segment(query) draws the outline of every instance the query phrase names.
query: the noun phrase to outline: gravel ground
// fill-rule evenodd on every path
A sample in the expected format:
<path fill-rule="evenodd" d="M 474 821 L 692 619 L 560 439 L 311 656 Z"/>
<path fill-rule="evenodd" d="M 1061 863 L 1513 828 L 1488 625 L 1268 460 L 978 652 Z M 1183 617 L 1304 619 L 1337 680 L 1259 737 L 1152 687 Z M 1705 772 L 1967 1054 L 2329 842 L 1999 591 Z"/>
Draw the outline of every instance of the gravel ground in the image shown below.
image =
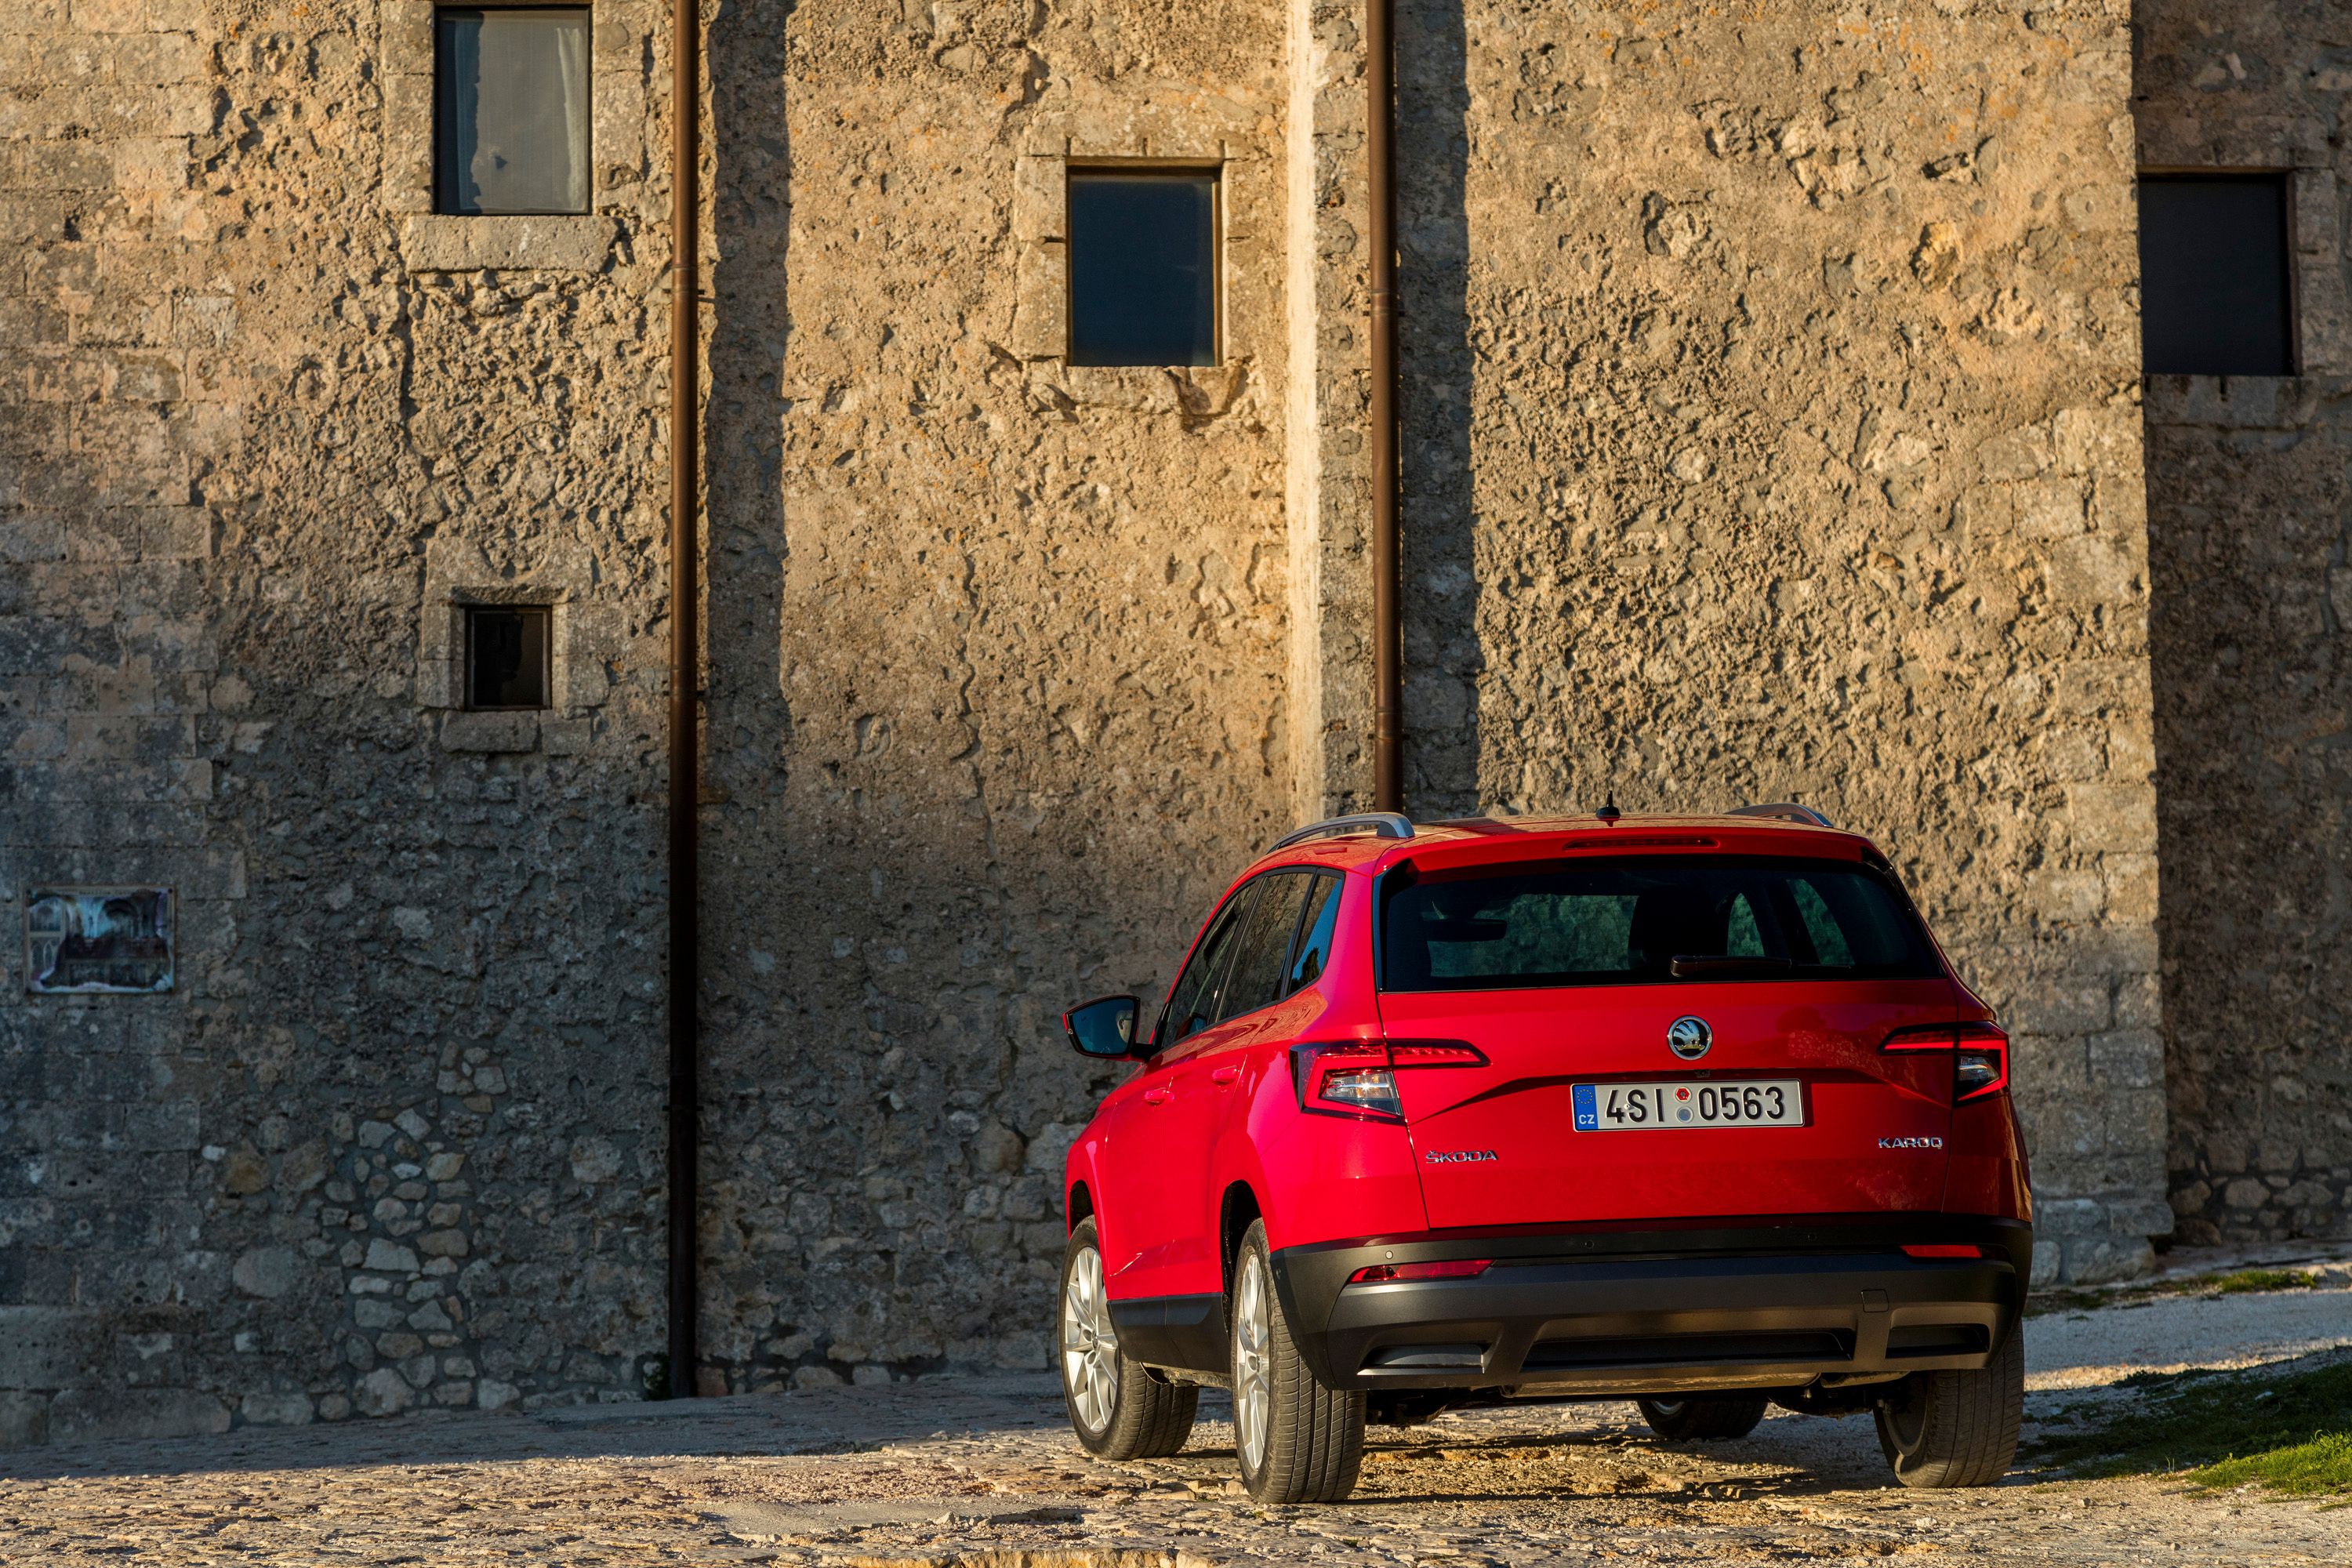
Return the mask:
<path fill-rule="evenodd" d="M 1114 1467 L 1087 1460 L 1070 1437 L 1050 1378 L 973 1378 L 662 1405 L 589 1406 L 528 1416 L 448 1415 L 0 1455 L 0 1563 L 526 1564 L 969 1564 L 972 1568 L 1180 1568 L 1213 1563 L 1423 1564 L 1454 1568 L 1574 1562 L 1752 1563 L 1895 1557 L 1920 1563 L 2352 1563 L 2352 1512 L 2245 1492 L 2210 1495 L 2162 1477 L 2086 1482 L 2019 1475 L 1996 1489 L 1906 1493 L 1888 1481 L 1867 1416 L 1834 1421 L 1778 1415 L 1737 1443 L 1671 1447 L 1651 1437 L 1630 1404 L 1462 1412 L 1408 1431 L 1375 1427 L 1358 1498 L 1340 1507 L 1264 1510 L 1238 1494 L 1223 1396 L 1211 1395 L 1187 1451 L 1170 1460 Z M 2335 1263 L 2322 1289 L 2103 1307 L 2031 1321 L 2029 1417 L 2047 1417 L 2136 1370 L 2261 1363 L 2352 1347 L 2352 1267 Z"/>

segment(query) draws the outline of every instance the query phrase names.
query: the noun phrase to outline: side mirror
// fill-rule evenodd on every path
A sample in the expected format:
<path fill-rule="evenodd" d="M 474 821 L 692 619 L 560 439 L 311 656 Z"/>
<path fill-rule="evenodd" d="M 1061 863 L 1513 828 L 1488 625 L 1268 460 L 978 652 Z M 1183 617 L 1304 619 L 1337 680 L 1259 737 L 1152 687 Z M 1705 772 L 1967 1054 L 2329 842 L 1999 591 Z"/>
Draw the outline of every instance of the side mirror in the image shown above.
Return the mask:
<path fill-rule="evenodd" d="M 1119 1058 L 1134 1055 L 1136 1025 L 1140 1005 L 1134 996 L 1119 995 L 1098 998 L 1080 1005 L 1065 1013 L 1062 1022 L 1072 1045 L 1080 1054 L 1094 1058 Z"/>

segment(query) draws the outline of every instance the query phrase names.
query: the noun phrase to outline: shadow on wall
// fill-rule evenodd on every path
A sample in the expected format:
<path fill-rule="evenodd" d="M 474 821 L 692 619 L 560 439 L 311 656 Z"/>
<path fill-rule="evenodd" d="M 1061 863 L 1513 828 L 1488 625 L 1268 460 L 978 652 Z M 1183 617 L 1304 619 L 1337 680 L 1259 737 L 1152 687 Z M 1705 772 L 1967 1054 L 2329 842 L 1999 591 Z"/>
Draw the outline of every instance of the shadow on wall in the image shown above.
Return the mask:
<path fill-rule="evenodd" d="M 1475 510 L 1472 490 L 1471 431 L 1474 364 L 1469 317 L 1469 241 L 1466 197 L 1469 101 L 1465 22 L 1461 0 L 1405 0 L 1397 6 L 1399 303 L 1403 480 L 1402 503 L 1406 808 L 1418 816 L 1467 816 L 1479 810 L 1478 676 L 1484 660 L 1476 633 Z"/>
<path fill-rule="evenodd" d="M 2331 422 L 2281 437 L 2266 406 L 2243 416 L 2187 377 L 2151 377 L 2147 437 L 2150 499 L 2150 643 L 2163 879 L 2162 971 L 2169 1120 L 2169 1194 L 2181 1240 L 2193 1244 L 2352 1235 L 2352 1146 L 2342 1116 L 2352 1065 L 2341 1044 L 2352 1024 L 2352 761 L 2342 743 L 2352 717 L 2352 665 L 2341 652 L 2345 599 L 2326 600 L 2326 586 L 2339 581 L 2352 437 Z"/>
<path fill-rule="evenodd" d="M 716 10 L 705 37 L 711 99 L 705 144 L 709 239 L 704 457 L 705 651 L 703 864 L 733 871 L 705 878 L 701 1020 L 704 1044 L 700 1318 L 703 1393 L 722 1393 L 744 1302 L 789 1300 L 795 1281 L 773 1278 L 774 1262 L 748 1252 L 740 1222 L 751 1199 L 740 1154 L 758 1141 L 758 1100 L 730 1091 L 780 1045 L 768 991 L 732 972 L 746 950 L 766 948 L 788 901 L 748 872 L 753 867 L 777 876 L 792 864 L 782 808 L 792 715 L 782 689 L 784 515 L 782 424 L 790 410 L 779 382 L 792 324 L 787 269 L 793 174 L 786 109 L 787 3 L 752 0 Z"/>

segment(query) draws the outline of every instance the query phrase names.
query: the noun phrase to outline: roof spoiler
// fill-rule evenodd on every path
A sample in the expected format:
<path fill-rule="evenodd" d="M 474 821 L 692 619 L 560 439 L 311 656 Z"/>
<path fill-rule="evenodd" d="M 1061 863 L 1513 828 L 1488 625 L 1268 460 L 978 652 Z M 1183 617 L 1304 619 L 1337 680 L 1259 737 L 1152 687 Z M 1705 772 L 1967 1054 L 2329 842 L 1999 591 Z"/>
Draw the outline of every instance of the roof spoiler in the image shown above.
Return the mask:
<path fill-rule="evenodd" d="M 1794 802 L 1779 802 L 1738 805 L 1726 812 L 1725 816 L 1756 817 L 1785 821 L 1831 829 L 1833 826 L 1824 815 L 1811 807 Z"/>
<path fill-rule="evenodd" d="M 1277 840 L 1269 849 L 1268 854 L 1315 838 L 1344 836 L 1370 832 L 1385 838 L 1404 839 L 1414 837 L 1413 824 L 1401 813 L 1373 812 L 1343 816 L 1318 822 L 1298 829 Z"/>

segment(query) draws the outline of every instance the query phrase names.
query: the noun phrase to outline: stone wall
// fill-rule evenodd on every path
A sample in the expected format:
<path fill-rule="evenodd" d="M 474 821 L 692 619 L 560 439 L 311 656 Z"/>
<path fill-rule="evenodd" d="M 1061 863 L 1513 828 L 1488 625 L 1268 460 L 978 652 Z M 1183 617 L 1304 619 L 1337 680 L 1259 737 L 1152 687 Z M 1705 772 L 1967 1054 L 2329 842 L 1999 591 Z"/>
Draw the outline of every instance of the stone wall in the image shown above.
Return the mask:
<path fill-rule="evenodd" d="M 424 212 L 419 114 L 429 100 L 429 6 L 29 0 L 0 20 L 0 668 L 7 778 L 0 879 L 11 932 L 0 956 L 0 1436 L 12 1442 L 639 1391 L 661 1342 L 662 1089 L 660 246 L 639 241 L 667 196 L 646 163 L 654 8 L 623 0 L 599 4 L 596 216 L 454 226 Z M 178 988 L 159 996 L 27 996 L 17 933 L 28 886 L 166 885 L 178 906 Z M 560 704 L 545 715 L 453 713 L 450 632 L 462 604 L 520 599 L 555 607 Z"/>
<path fill-rule="evenodd" d="M 1059 1250 L 1062 1152 L 1118 1069 L 1082 1063 L 1060 1038 L 1058 1010 L 1088 994 L 1164 987 L 1191 932 L 1234 870 L 1291 818 L 1286 626 L 1285 14 L 1250 0 L 1184 5 L 1106 3 L 1067 6 L 745 5 L 713 30 L 719 184 L 710 427 L 712 666 L 706 985 L 711 1002 L 707 1331 L 713 1383 L 756 1387 L 970 1361 L 1042 1365 Z M 1224 363 L 1192 372 L 1070 367 L 1062 361 L 1063 187 L 1073 159 L 1169 159 L 1221 169 L 1225 197 Z"/>
<path fill-rule="evenodd" d="M 1800 798 L 1882 842 L 1962 968 L 2012 1029 L 2048 1276 L 2092 1279 L 2145 1268 L 2165 1211 L 2145 553 L 2126 18 L 2122 5 L 1880 4 L 1685 14 L 1632 5 L 1407 5 L 1402 7 L 1408 454 L 1409 768 L 1416 809 L 1455 810 L 1718 809 L 1740 800 Z"/>
<path fill-rule="evenodd" d="M 2200 1242 L 2352 1235 L 2352 760 L 2342 742 L 2352 719 L 2347 487 L 2352 444 L 2344 409 L 2352 384 L 2352 296 L 2341 123 L 2352 89 L 2352 43 L 2329 6 L 2262 3 L 2214 5 L 2142 0 L 2134 92 L 2146 166 L 2290 171 L 2299 375 L 2293 377 L 2153 377 L 2147 411 L 2155 630 L 2155 685 L 2166 907 L 2164 971 L 2172 1198 L 2184 1237 Z"/>
<path fill-rule="evenodd" d="M 180 908 L 180 983 L 158 997 L 28 996 L 10 935 L 0 974 L 0 1440 L 632 1395 L 662 1383 L 666 173 L 666 11 L 646 0 L 595 0 L 594 213 L 556 219 L 442 219 L 425 196 L 430 8 L 419 0 L 336 0 L 274 10 L 223 0 L 26 0 L 0 26 L 0 691 L 6 693 L 0 898 L 60 883 L 170 886 Z M 708 230 L 705 1299 L 706 1390 L 1044 1361 L 1062 1149 L 1115 1074 L 1068 1055 L 1055 1014 L 1083 994 L 1158 989 L 1222 881 L 1280 826 L 1363 799 L 1367 754 L 1361 32 L 1339 0 L 749 4 L 712 9 Z M 2136 1268 L 2163 1229 L 2147 663 L 2123 20 L 2115 5 L 1914 4 L 1662 24 L 1652 7 L 1402 5 L 1412 808 L 1706 807 L 1795 795 L 1884 839 L 1968 970 L 2013 1024 L 2053 1270 L 2084 1279 Z M 1140 158 L 1218 169 L 1225 190 L 1223 363 L 1178 374 L 1064 363 L 1064 178 L 1073 163 Z M 462 610 L 519 602 L 551 607 L 556 703 L 536 716 L 457 710 Z"/>

